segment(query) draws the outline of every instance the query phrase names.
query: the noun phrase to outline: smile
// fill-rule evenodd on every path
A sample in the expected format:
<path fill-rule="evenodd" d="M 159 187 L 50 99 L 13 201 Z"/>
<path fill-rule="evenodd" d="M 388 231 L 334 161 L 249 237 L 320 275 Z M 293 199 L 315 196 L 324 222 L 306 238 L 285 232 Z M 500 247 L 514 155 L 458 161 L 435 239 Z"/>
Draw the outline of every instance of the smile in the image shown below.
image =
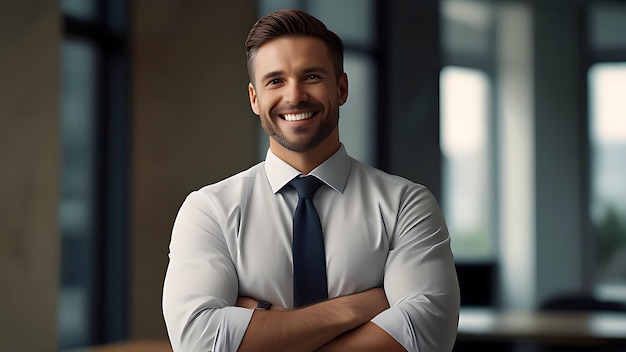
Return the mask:
<path fill-rule="evenodd" d="M 286 114 L 282 115 L 283 117 L 286 121 L 298 121 L 307 119 L 313 116 L 315 114 L 312 112 L 303 112 L 305 113 L 290 114 Z"/>

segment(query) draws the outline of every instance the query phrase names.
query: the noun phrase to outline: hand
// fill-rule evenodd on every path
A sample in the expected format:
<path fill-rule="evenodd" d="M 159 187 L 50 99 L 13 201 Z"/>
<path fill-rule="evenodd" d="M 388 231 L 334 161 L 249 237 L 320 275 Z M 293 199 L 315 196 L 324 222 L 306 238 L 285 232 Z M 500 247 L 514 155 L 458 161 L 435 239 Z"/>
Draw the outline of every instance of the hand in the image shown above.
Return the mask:
<path fill-rule="evenodd" d="M 259 301 L 251 297 L 243 296 L 239 296 L 236 303 L 236 306 L 244 308 L 252 309 L 256 309 L 257 306 Z M 286 311 L 287 309 L 272 304 L 272 305 L 269 310 L 272 311 Z"/>
<path fill-rule="evenodd" d="M 258 302 L 257 300 L 250 297 L 244 296 L 239 296 L 236 303 L 236 306 L 244 308 L 253 309 L 257 307 Z"/>

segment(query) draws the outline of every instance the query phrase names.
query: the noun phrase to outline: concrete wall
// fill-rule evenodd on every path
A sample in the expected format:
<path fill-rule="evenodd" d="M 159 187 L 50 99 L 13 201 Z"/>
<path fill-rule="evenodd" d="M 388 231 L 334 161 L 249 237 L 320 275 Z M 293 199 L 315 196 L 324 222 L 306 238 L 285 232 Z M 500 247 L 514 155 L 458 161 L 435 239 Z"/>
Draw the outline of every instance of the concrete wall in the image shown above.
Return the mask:
<path fill-rule="evenodd" d="M 60 19 L 57 0 L 5 1 L 0 3 L 0 262 L 0 351 L 54 351 L 57 343 L 56 316 L 60 245 L 57 221 L 60 143 L 59 138 L 59 93 Z"/>
<path fill-rule="evenodd" d="M 174 1 L 158 2 L 147 0 L 135 0 L 132 12 L 132 97 L 130 206 L 129 213 L 131 240 L 130 256 L 131 270 L 130 337 L 165 337 L 165 331 L 161 308 L 162 285 L 167 262 L 168 247 L 171 229 L 177 211 L 187 193 L 209 183 L 215 182 L 250 166 L 258 160 L 256 151 L 258 120 L 249 107 L 247 92 L 248 81 L 243 44 L 249 29 L 256 19 L 256 9 L 254 0 L 222 1 Z"/>

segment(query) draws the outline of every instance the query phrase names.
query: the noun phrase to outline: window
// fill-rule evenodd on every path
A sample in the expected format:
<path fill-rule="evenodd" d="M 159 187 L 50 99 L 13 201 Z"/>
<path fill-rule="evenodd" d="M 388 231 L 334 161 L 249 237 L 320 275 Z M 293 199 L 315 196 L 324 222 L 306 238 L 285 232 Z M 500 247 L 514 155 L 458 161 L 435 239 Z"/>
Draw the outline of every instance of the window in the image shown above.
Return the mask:
<path fill-rule="evenodd" d="M 445 65 L 440 74 L 440 144 L 442 155 L 442 195 L 441 204 L 449 229 L 456 261 L 464 265 L 493 262 L 495 258 L 495 203 L 496 184 L 493 169 L 495 164 L 493 114 L 495 103 L 493 97 L 493 64 L 495 53 L 492 6 L 478 1 L 445 0 L 441 4 L 441 19 L 442 25 L 441 38 Z"/>
<path fill-rule="evenodd" d="M 587 72 L 588 106 L 589 172 L 588 198 L 589 232 L 593 240 L 594 250 L 592 262 L 596 293 L 602 298 L 622 300 L 626 291 L 626 110 L 624 103 L 626 99 L 626 37 L 622 34 L 626 32 L 626 4 L 618 2 L 595 2 L 589 6 L 588 19 L 588 28 L 589 68 Z"/>
<path fill-rule="evenodd" d="M 626 99 L 626 62 L 620 63 L 595 63 L 589 70 L 588 76 L 589 88 L 589 129 L 590 151 L 590 213 L 592 229 L 596 243 L 595 260 L 597 281 L 610 285 L 626 283 L 626 109 L 624 103 Z"/>
<path fill-rule="evenodd" d="M 490 233 L 490 186 L 488 140 L 488 119 L 491 103 L 489 81 L 485 73 L 475 69 L 452 66 L 448 66 L 442 70 L 440 81 L 441 117 L 441 146 L 443 158 L 443 196 L 442 205 L 450 232 L 453 236 L 452 248 L 458 260 L 479 260 L 489 257 L 493 251 Z"/>
<path fill-rule="evenodd" d="M 62 242 L 62 254 L 61 285 L 59 295 L 59 336 L 61 348 L 87 345 L 93 325 L 91 308 L 94 304 L 96 285 L 92 273 L 97 270 L 92 259 L 96 256 L 97 224 L 97 148 L 96 89 L 94 84 L 96 77 L 96 49 L 88 42 L 75 39 L 65 39 L 62 45 L 62 112 L 61 116 L 62 164 L 61 198 L 59 214 Z"/>
<path fill-rule="evenodd" d="M 125 337 L 126 321 L 126 259 L 125 254 L 126 218 L 127 92 L 127 58 L 126 49 L 125 2 L 121 0 L 106 1 L 98 0 L 87 1 L 65 0 L 61 2 L 64 27 L 61 55 L 62 96 L 61 113 L 62 169 L 59 220 L 61 239 L 61 271 L 58 307 L 58 325 L 59 349 L 63 350 L 117 340 Z"/>

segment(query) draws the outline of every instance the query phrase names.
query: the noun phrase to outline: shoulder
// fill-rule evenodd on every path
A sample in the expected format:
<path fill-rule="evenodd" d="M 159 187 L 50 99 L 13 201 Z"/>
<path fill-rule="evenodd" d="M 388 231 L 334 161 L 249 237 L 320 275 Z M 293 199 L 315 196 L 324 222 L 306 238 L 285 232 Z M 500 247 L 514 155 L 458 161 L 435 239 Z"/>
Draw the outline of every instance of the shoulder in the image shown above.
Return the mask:
<path fill-rule="evenodd" d="M 207 205 L 212 205 L 218 207 L 231 206 L 244 201 L 253 185 L 261 180 L 267 180 L 264 170 L 264 162 L 260 162 L 250 168 L 215 183 L 207 185 L 190 193 L 185 200 L 186 203 L 201 203 Z"/>
<path fill-rule="evenodd" d="M 264 162 L 260 162 L 246 170 L 242 171 L 227 178 L 212 184 L 207 185 L 199 189 L 198 192 L 205 193 L 211 193 L 231 190 L 233 188 L 239 187 L 247 182 L 252 180 L 261 176 L 265 177 L 264 167 L 263 169 Z"/>
<path fill-rule="evenodd" d="M 352 164 L 351 177 L 357 178 L 363 181 L 367 182 L 368 186 L 377 187 L 393 188 L 404 189 L 405 191 L 414 190 L 428 190 L 424 185 L 412 181 L 402 176 L 391 174 L 361 162 L 355 159 L 351 159 Z"/>
<path fill-rule="evenodd" d="M 410 180 L 404 177 L 388 173 L 376 168 L 363 163 L 355 159 L 352 159 L 352 166 L 350 178 L 350 182 L 356 182 L 360 188 L 366 189 L 372 193 L 377 193 L 382 197 L 388 199 L 393 199 L 402 204 L 413 204 L 418 203 L 438 207 L 437 201 L 431 191 L 424 185 Z"/>

